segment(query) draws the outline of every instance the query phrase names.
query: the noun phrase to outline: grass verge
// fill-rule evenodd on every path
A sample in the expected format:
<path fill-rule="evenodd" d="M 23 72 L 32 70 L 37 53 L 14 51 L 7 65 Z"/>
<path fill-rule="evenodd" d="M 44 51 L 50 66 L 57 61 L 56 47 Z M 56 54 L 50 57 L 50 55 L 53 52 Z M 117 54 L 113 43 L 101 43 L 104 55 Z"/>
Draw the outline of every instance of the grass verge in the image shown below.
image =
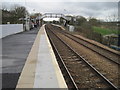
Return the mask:
<path fill-rule="evenodd" d="M 105 28 L 104 28 L 93 26 L 93 31 L 101 34 L 102 35 L 117 34 L 118 34 L 118 30 L 113 30 Z"/>

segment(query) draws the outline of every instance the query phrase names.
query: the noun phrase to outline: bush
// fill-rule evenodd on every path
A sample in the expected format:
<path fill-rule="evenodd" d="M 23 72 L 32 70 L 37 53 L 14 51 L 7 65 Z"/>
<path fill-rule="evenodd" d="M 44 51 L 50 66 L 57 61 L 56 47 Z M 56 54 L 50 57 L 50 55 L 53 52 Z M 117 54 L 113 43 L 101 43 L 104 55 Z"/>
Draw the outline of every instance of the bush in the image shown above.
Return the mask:
<path fill-rule="evenodd" d="M 81 33 L 86 37 L 90 39 L 92 39 L 99 42 L 102 42 L 102 35 L 98 33 L 94 32 L 93 33 L 92 25 L 90 23 L 86 22 L 84 23 L 80 26 L 76 26 L 75 30 Z"/>

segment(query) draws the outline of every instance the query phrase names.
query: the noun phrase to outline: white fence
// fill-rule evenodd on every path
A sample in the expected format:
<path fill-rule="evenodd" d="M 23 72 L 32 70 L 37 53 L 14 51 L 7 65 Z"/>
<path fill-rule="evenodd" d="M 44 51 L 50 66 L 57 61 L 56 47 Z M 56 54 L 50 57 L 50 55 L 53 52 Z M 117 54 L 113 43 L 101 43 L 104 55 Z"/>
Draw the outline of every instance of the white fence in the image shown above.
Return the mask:
<path fill-rule="evenodd" d="M 21 32 L 23 32 L 23 24 L 2 24 L 4 25 L 0 25 L 0 38 L 6 37 L 6 36 L 14 34 Z"/>

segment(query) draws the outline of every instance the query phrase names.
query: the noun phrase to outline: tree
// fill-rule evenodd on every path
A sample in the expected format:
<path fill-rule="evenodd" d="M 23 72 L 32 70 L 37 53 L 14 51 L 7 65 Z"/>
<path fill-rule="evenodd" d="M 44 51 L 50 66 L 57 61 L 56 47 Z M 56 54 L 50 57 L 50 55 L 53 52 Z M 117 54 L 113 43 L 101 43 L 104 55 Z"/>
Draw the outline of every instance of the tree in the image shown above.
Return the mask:
<path fill-rule="evenodd" d="M 26 14 L 28 14 L 28 12 L 24 6 L 14 5 L 14 7 L 12 9 L 8 10 L 3 8 L 2 11 L 2 20 L 3 22 L 1 23 L 6 24 L 8 22 L 15 24 L 16 23 L 24 23 L 18 19 L 23 18 L 25 18 Z"/>
<path fill-rule="evenodd" d="M 112 14 L 106 17 L 106 21 L 109 22 L 117 22 L 119 17 L 118 16 L 117 12 L 116 14 Z"/>
<path fill-rule="evenodd" d="M 13 10 L 10 11 L 10 12 L 12 15 L 11 19 L 12 18 L 13 19 L 12 22 L 16 23 L 20 23 L 22 22 L 18 20 L 21 18 L 25 18 L 27 16 L 25 15 L 29 13 L 28 12 L 24 6 L 21 6 L 15 5 Z"/>
<path fill-rule="evenodd" d="M 89 23 L 94 26 L 96 26 L 100 24 L 100 21 L 95 18 L 89 18 Z"/>
<path fill-rule="evenodd" d="M 2 9 L 2 24 L 7 24 L 5 23 L 10 22 L 10 18 L 11 16 L 10 12 L 6 9 Z"/>
<path fill-rule="evenodd" d="M 78 18 L 76 20 L 78 25 L 82 25 L 83 23 L 87 21 L 85 17 L 81 16 L 80 16 L 75 17 Z"/>

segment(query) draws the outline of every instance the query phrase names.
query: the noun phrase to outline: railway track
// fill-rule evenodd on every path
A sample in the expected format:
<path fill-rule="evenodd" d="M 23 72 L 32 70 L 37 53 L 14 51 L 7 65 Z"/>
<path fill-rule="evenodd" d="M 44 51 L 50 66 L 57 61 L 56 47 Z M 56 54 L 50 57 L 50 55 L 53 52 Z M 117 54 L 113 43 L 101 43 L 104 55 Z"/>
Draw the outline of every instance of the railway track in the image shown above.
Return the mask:
<path fill-rule="evenodd" d="M 105 58 L 118 65 L 120 65 L 120 60 L 119 62 L 120 54 L 118 53 L 116 53 L 102 47 L 88 41 L 74 35 L 68 32 L 62 30 L 62 31 L 57 29 L 56 30 L 64 35 L 69 38 L 73 40 L 83 46 L 93 51 L 94 52 L 95 52 Z"/>
<path fill-rule="evenodd" d="M 67 83 L 69 87 L 72 86 L 71 88 L 79 89 L 80 88 L 108 88 L 117 89 L 117 87 L 109 80 L 94 67 L 86 60 L 82 57 L 76 52 L 67 44 L 54 32 L 46 25 L 46 27 L 45 25 L 46 31 L 54 49 L 55 53 L 57 53 L 57 58 L 59 58 L 59 59 L 62 64 L 61 68 L 65 67 L 63 68 L 67 70 L 65 70 L 67 74 L 67 77 L 64 78 L 67 78 L 68 82 Z M 66 76 L 66 74 L 64 75 L 64 70 L 63 73 L 64 76 Z M 69 86 L 70 81 L 71 83 Z M 69 76 L 69 80 L 68 78 Z"/>

